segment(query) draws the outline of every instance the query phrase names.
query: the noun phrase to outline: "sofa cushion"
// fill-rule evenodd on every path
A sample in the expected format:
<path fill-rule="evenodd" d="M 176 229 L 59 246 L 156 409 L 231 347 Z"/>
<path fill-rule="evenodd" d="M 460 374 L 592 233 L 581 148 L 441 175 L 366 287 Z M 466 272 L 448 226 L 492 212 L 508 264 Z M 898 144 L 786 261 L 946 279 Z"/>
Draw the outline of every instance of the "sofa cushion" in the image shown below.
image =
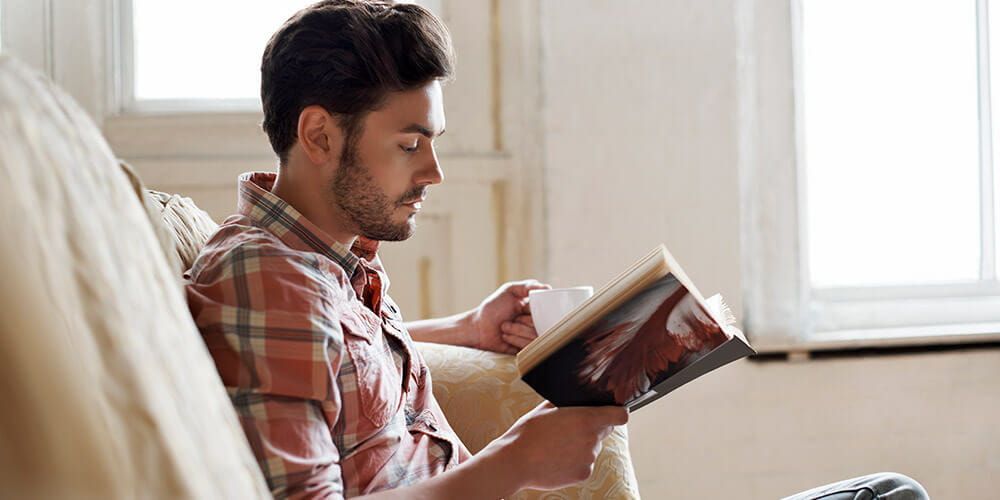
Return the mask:
<path fill-rule="evenodd" d="M 146 189 L 145 200 L 158 210 L 158 221 L 166 230 L 170 237 L 169 251 L 173 252 L 178 261 L 179 271 L 182 273 L 190 269 L 202 248 L 219 226 L 208 214 L 196 206 L 190 198 Z"/>
<path fill-rule="evenodd" d="M 147 195 L 161 208 L 161 220 L 173 237 L 174 248 L 180 260 L 181 269 L 185 271 L 191 267 L 202 248 L 213 233 L 217 230 L 218 226 L 207 213 L 197 207 L 190 198 L 154 191 L 148 191 Z"/>
<path fill-rule="evenodd" d="M 472 453 L 476 453 L 505 431 L 519 418 L 541 402 L 542 398 L 518 377 L 514 356 L 459 347 L 425 343 L 417 344 L 433 376 L 433 388 L 435 396 L 456 432 Z M 639 499 L 638 487 L 629 453 L 627 426 L 619 426 L 606 438 L 590 478 L 580 484 L 555 491 L 523 491 L 511 497 L 512 500 L 547 499 Z"/>
<path fill-rule="evenodd" d="M 99 131 L 79 106 L 42 76 L 8 57 L 0 55 L 0 209 L 5 237 L 0 240 L 0 300 L 5 309 L 0 319 L 0 398 L 5 404 L 0 416 L 0 478 L 4 495 L 14 498 L 267 498 L 268 492 L 219 377 L 190 317 L 177 280 L 177 272 L 160 250 L 155 232 Z"/>
<path fill-rule="evenodd" d="M 147 189 L 132 167 L 120 159 L 119 164 L 129 183 L 132 191 L 145 208 L 147 217 L 151 224 L 163 254 L 172 268 L 184 270 L 180 252 L 175 243 L 175 233 L 168 229 L 168 225 L 163 222 L 164 205 L 153 195 L 155 192 Z M 178 283 L 182 283 L 181 276 L 177 275 Z"/>

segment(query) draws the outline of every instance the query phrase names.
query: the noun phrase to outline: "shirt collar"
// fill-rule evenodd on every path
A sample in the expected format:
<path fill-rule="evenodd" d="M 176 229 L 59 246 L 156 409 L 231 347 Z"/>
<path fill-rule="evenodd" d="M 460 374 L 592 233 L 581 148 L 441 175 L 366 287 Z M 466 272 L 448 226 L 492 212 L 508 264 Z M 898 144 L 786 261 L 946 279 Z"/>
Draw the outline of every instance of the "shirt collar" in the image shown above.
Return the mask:
<path fill-rule="evenodd" d="M 334 239 L 286 202 L 270 192 L 278 175 L 272 172 L 248 172 L 239 176 L 238 212 L 272 233 L 292 248 L 320 253 L 333 260 L 345 270 L 349 276 L 354 273 L 361 259 L 368 261 L 375 260 L 380 242 L 359 236 L 351 248 Z"/>

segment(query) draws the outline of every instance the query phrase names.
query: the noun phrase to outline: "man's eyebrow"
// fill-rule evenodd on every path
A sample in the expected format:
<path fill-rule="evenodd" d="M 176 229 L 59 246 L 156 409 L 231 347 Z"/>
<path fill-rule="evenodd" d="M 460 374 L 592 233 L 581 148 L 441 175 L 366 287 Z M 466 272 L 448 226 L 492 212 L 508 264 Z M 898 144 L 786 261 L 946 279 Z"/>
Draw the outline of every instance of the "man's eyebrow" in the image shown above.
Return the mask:
<path fill-rule="evenodd" d="M 407 126 L 400 130 L 400 132 L 407 133 L 418 133 L 430 139 L 436 138 L 435 136 L 439 137 L 445 133 L 445 130 L 443 129 L 438 133 L 436 134 L 426 127 L 422 125 L 414 123 Z"/>

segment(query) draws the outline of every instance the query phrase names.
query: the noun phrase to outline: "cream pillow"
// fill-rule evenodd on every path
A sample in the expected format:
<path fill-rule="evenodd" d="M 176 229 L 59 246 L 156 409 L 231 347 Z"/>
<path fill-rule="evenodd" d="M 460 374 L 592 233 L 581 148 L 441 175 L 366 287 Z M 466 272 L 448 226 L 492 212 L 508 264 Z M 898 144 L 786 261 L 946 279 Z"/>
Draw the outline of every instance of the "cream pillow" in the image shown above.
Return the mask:
<path fill-rule="evenodd" d="M 218 228 L 218 224 L 214 222 L 206 212 L 197 207 L 193 201 L 189 198 L 147 189 L 129 165 L 123 162 L 121 166 L 132 185 L 137 196 L 144 204 L 150 219 L 157 232 L 162 249 L 173 266 L 178 272 L 178 278 L 191 267 L 206 242 Z"/>

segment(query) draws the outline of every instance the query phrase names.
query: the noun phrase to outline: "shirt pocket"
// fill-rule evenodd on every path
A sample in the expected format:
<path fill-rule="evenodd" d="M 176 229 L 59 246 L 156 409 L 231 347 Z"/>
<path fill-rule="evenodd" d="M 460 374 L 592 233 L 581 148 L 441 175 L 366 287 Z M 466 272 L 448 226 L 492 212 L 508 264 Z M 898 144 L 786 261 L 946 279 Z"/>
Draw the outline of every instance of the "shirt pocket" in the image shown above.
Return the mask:
<path fill-rule="evenodd" d="M 387 334 L 398 340 L 403 346 L 406 352 L 405 356 L 409 370 L 409 379 L 406 386 L 408 391 L 414 388 L 421 390 L 425 389 L 426 384 L 429 380 L 429 375 L 427 367 L 420 353 L 406 329 L 400 316 L 394 315 L 383 309 L 383 326 Z"/>
<path fill-rule="evenodd" d="M 342 386 L 345 407 L 353 402 L 357 407 L 357 412 L 369 421 L 376 429 L 384 427 L 399 410 L 402 396 L 400 371 L 397 366 L 390 348 L 382 331 L 381 322 L 368 317 L 357 311 L 348 310 L 343 313 L 341 319 L 346 347 L 352 366 L 342 370 L 342 375 L 350 375 L 353 369 L 353 380 L 343 381 Z"/>

